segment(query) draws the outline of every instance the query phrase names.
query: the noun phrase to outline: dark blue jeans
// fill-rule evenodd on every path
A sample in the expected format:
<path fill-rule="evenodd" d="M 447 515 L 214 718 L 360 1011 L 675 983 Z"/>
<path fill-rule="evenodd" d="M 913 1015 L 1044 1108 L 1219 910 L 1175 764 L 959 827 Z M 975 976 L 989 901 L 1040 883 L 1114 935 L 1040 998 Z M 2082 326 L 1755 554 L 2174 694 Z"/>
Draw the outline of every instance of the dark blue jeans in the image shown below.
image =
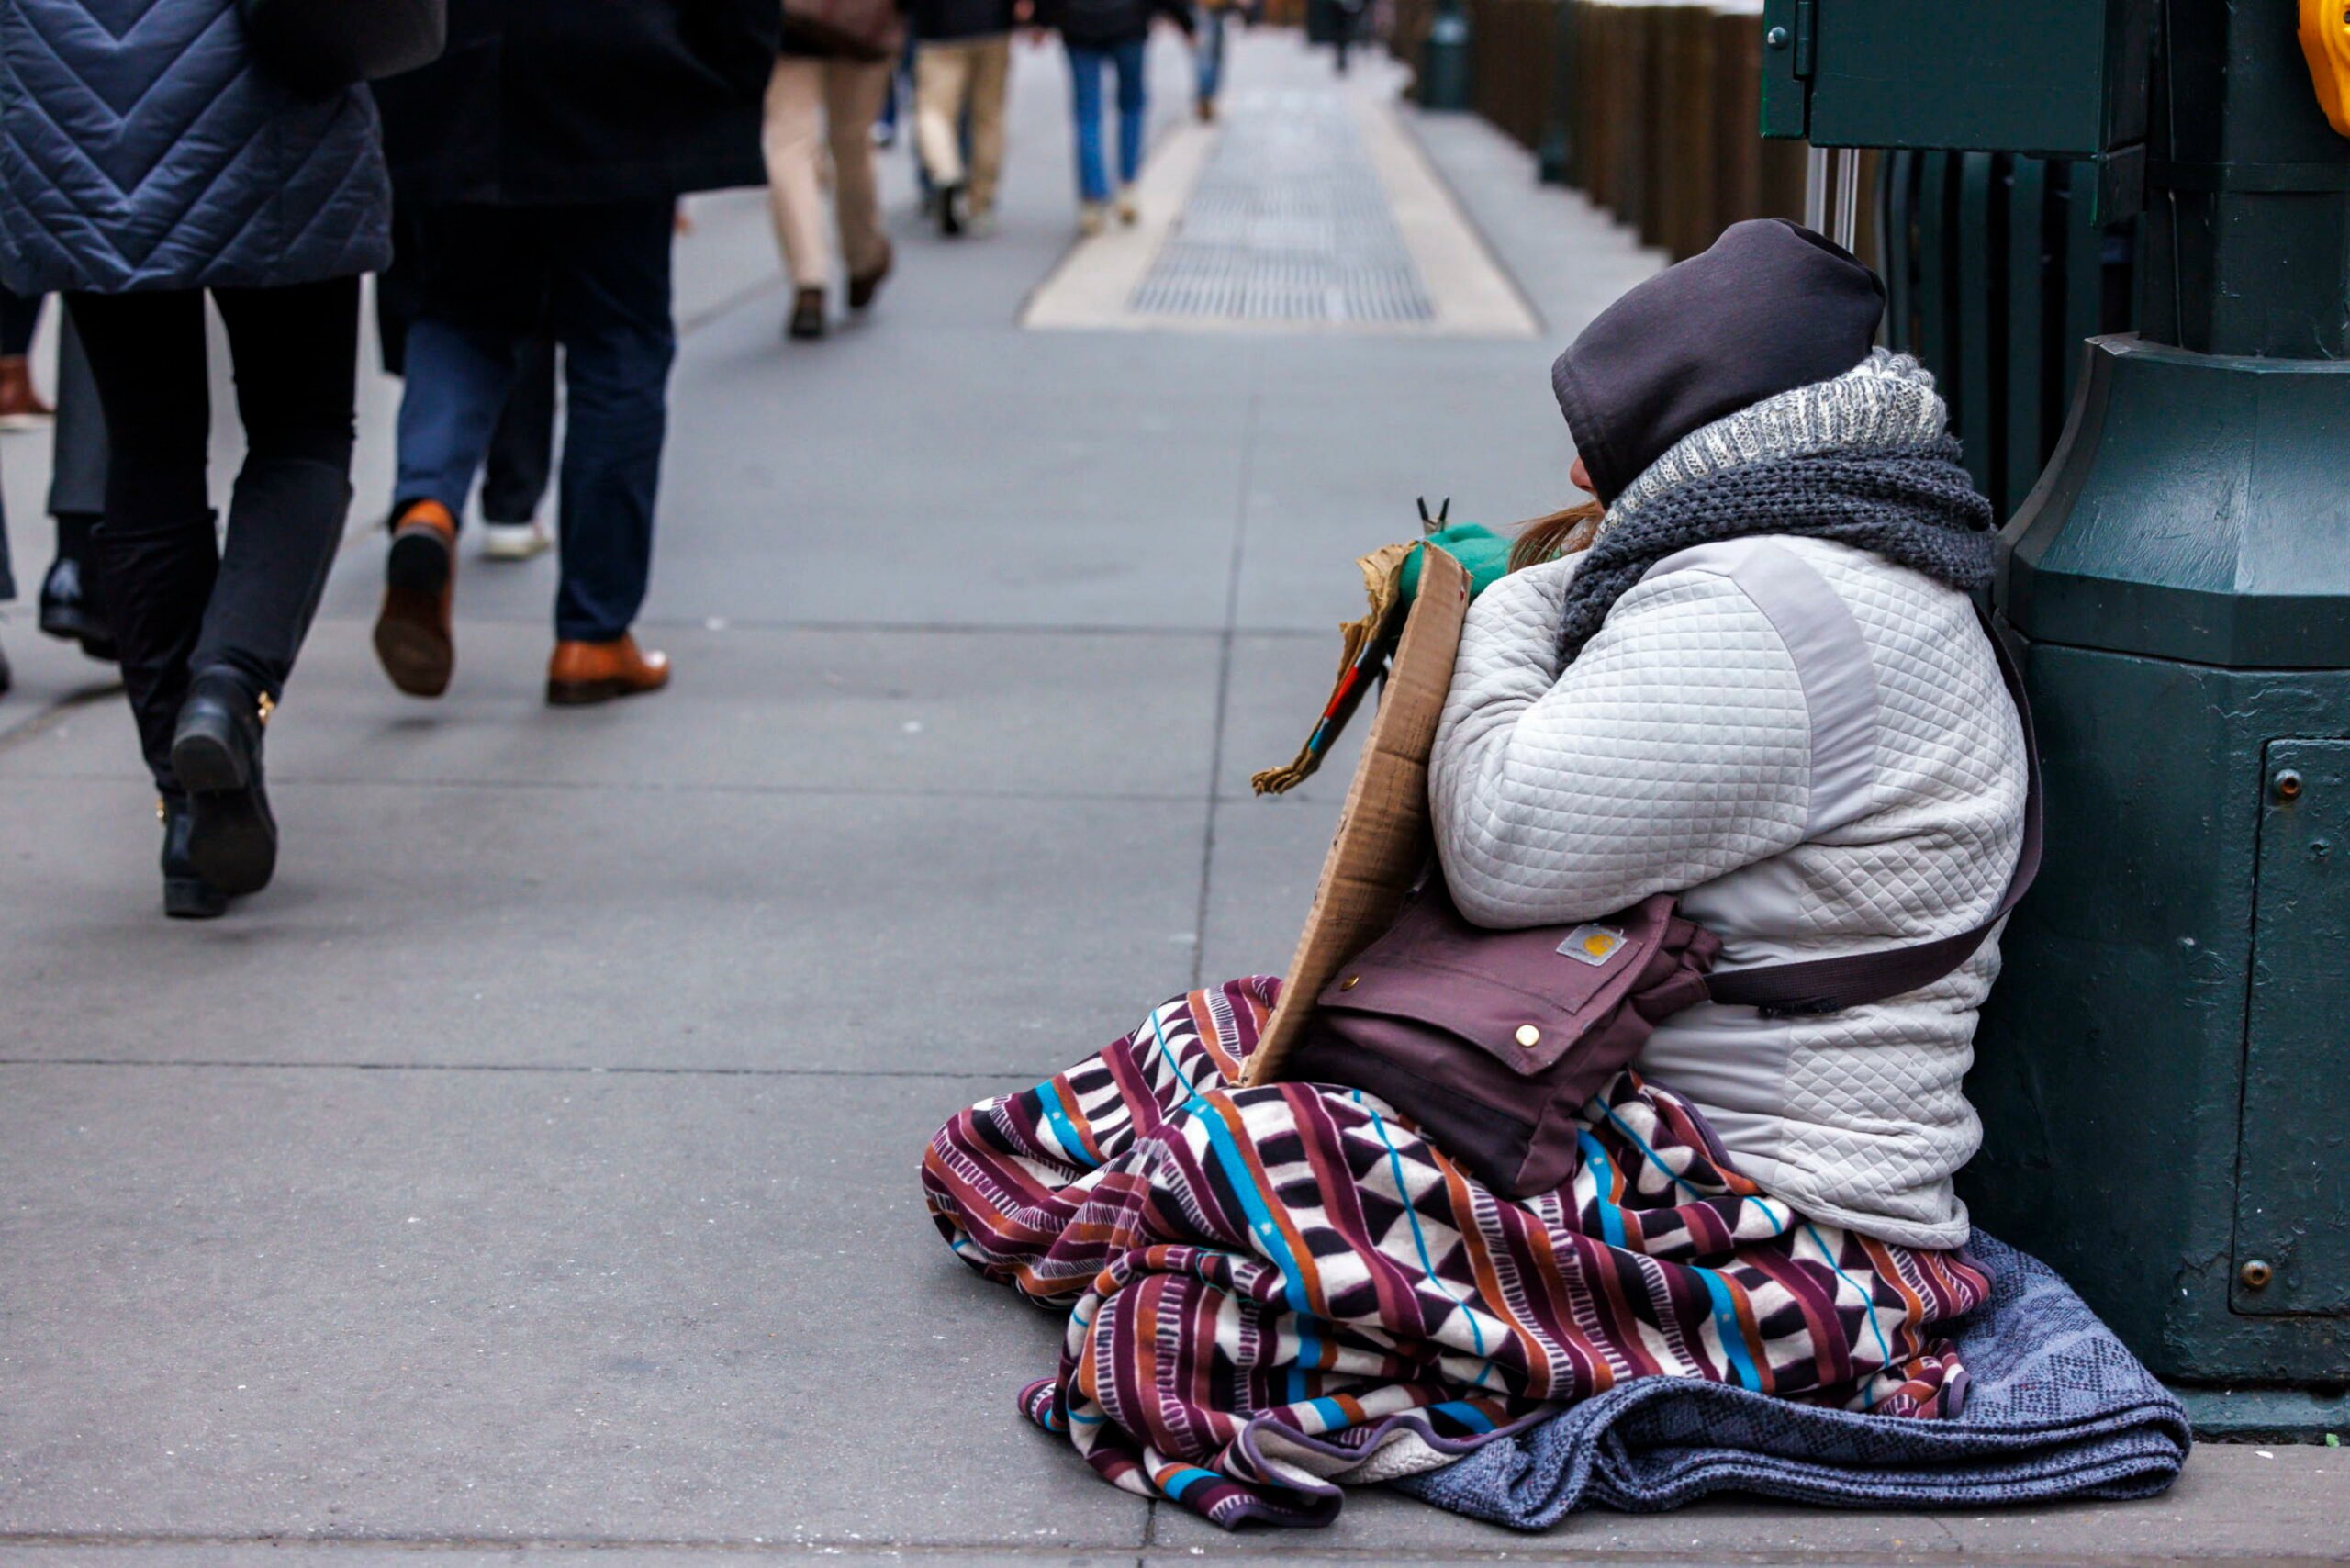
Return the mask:
<path fill-rule="evenodd" d="M 1147 38 L 1147 34 L 1103 48 L 1066 45 L 1072 81 L 1072 103 L 1076 137 L 1077 175 L 1081 199 L 1096 202 L 1107 201 L 1112 194 L 1105 162 L 1102 85 L 1104 68 L 1114 68 L 1119 124 L 1118 147 L 1119 185 L 1129 185 L 1136 180 L 1142 161 L 1147 102 L 1145 63 Z"/>
<path fill-rule="evenodd" d="M 1199 12 L 1197 36 L 1194 41 L 1197 95 L 1201 100 L 1212 102 L 1217 98 L 1220 90 L 1225 50 L 1226 23 L 1232 13 L 1228 7 L 1221 6 L 1203 6 Z"/>
<path fill-rule="evenodd" d="M 426 212 L 420 222 L 421 297 L 408 339 L 394 512 L 411 501 L 431 498 L 460 515 L 535 338 L 546 329 L 564 350 L 567 422 L 560 469 L 559 527 L 560 581 L 554 617 L 558 638 L 603 642 L 628 632 L 648 587 L 659 466 L 666 431 L 666 387 L 677 343 L 671 310 L 672 203 L 655 201 L 543 207 L 448 207 Z"/>

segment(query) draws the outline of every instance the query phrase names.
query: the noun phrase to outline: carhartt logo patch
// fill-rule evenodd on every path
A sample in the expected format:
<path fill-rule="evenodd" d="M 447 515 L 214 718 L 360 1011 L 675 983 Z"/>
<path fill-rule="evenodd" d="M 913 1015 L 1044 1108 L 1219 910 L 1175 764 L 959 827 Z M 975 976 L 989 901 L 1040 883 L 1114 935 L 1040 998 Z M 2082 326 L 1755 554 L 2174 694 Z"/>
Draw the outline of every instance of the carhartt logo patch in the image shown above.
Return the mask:
<path fill-rule="evenodd" d="M 1624 930 L 1586 924 L 1572 930 L 1556 950 L 1562 955 L 1593 967 L 1603 967 L 1625 946 L 1626 935 Z"/>

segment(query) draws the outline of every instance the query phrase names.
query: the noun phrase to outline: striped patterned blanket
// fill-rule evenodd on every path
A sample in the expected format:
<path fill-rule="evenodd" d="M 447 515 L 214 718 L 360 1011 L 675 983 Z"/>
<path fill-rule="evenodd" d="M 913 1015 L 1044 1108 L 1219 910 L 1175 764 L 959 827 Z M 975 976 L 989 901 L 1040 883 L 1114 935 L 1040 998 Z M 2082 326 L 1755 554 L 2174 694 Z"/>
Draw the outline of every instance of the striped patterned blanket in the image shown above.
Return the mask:
<path fill-rule="evenodd" d="M 1374 1097 L 1298 1083 L 1234 1089 L 1281 983 L 1260 976 L 1170 1000 L 1107 1050 L 1031 1089 L 972 1106 L 935 1135 L 922 1169 L 932 1213 L 955 1252 L 985 1276 L 1069 1316 L 1058 1372 L 1023 1392 L 1023 1408 L 1122 1489 L 1172 1499 L 1230 1529 L 1246 1520 L 1323 1525 L 1337 1514 L 1340 1487 L 1429 1470 L 1628 1379 L 1697 1378 L 1842 1409 L 1932 1418 L 1958 1410 L 1966 1377 L 1938 1327 L 1983 1301 L 1990 1281 L 1961 1254 L 1902 1249 L 1806 1219 L 1743 1178 L 1688 1104 L 1628 1071 L 1586 1108 L 1582 1168 L 1567 1188 L 1522 1203 L 1492 1194 Z"/>

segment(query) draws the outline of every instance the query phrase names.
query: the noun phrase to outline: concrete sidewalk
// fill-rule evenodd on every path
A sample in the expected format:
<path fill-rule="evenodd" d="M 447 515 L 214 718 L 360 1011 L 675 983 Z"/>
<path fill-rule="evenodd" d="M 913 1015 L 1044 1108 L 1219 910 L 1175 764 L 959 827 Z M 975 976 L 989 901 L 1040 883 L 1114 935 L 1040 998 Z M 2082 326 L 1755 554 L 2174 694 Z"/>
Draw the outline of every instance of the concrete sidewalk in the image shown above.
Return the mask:
<path fill-rule="evenodd" d="M 1412 498 L 1453 496 L 1455 516 L 1503 523 L 1560 503 L 1570 454 L 1545 375 L 1553 347 L 1655 263 L 1569 195 L 1535 188 L 1522 152 L 1468 120 L 1406 123 L 1541 325 L 1538 337 L 1021 330 L 1019 315 L 1074 233 L 1060 59 L 1021 50 L 1002 230 L 987 241 L 941 242 L 915 223 L 902 151 L 887 159 L 901 267 L 872 317 L 814 346 L 780 342 L 786 300 L 756 191 L 701 199 L 679 263 L 684 319 L 649 636 L 677 659 L 676 688 L 645 702 L 568 712 L 541 704 L 553 566 L 464 566 L 455 688 L 437 705 L 397 697 L 368 652 L 381 536 L 357 530 L 271 738 L 285 855 L 277 885 L 214 925 L 168 924 L 158 913 L 152 818 L 124 709 L 95 666 L 31 633 L 26 604 L 1 629 L 20 688 L 0 703 L 0 1562 L 52 1565 L 487 1562 L 570 1546 L 635 1566 L 879 1559 L 1127 1564 L 1225 1557 L 1377 1562 L 1566 1556 L 1635 1562 L 2334 1560 L 2350 1554 L 2350 1462 L 2334 1450 L 2204 1449 L 2171 1497 L 2144 1505 L 1924 1519 L 1718 1504 L 1656 1519 L 1588 1516 L 1529 1540 L 1369 1492 L 1327 1532 L 1232 1536 L 1114 1491 L 1013 1411 L 1013 1392 L 1054 1365 L 1058 1325 L 956 1264 L 924 1218 L 913 1171 L 923 1138 L 956 1108 L 1081 1057 L 1185 985 L 1285 963 L 1349 759 L 1286 801 L 1253 801 L 1247 774 L 1288 757 L 1326 689 L 1358 554 L 1414 531 Z M 0 439 L 17 573 L 28 595 L 46 559 L 44 441 Z M 1323 91 L 1328 67 L 1278 33 L 1238 44 L 1233 90 Z M 381 510 L 394 386 L 370 380 L 359 513 Z M 1161 41 L 1153 73 L 1161 123 L 1189 109 L 1181 50 Z"/>

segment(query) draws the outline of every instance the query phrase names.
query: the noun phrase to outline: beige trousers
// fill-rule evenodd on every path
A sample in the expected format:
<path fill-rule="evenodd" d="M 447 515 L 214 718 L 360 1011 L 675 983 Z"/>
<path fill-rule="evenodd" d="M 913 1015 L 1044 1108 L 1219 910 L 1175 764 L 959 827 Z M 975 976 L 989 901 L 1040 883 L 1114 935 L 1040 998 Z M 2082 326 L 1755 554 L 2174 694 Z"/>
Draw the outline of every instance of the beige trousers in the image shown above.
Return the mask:
<path fill-rule="evenodd" d="M 828 287 L 831 275 L 831 244 L 826 232 L 823 195 L 828 162 L 845 264 L 852 278 L 868 275 L 883 266 L 890 249 L 880 226 L 870 133 L 888 89 L 890 62 L 785 56 L 778 59 L 766 95 L 763 141 L 774 223 L 782 252 L 796 287 Z"/>
<path fill-rule="evenodd" d="M 916 127 L 920 154 L 933 184 L 941 186 L 968 182 L 968 206 L 975 216 L 991 211 L 1004 150 L 1004 118 L 1011 41 L 1008 35 L 919 43 L 916 53 Z M 968 106 L 970 123 L 970 153 L 967 170 L 957 128 Z"/>

